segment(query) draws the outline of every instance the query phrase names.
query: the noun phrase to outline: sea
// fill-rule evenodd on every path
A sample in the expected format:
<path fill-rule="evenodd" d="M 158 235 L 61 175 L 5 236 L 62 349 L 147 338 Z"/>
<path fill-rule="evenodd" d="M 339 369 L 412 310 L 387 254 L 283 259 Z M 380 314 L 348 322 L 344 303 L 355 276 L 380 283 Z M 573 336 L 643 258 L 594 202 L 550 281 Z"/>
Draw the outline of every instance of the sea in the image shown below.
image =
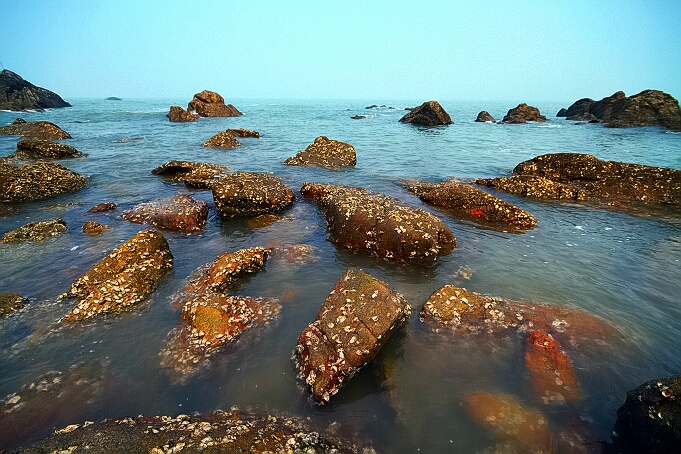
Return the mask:
<path fill-rule="evenodd" d="M 455 124 L 438 127 L 423 127 L 398 122 L 407 109 L 425 100 L 296 100 L 228 99 L 245 115 L 231 118 L 202 118 L 193 123 L 172 123 L 165 117 L 171 105 L 185 105 L 189 99 L 69 99 L 74 107 L 31 113 L 0 112 L 0 126 L 19 118 L 54 122 L 73 136 L 67 142 L 88 156 L 58 162 L 88 178 L 90 184 L 76 193 L 19 205 L 17 214 L 0 219 L 0 235 L 30 222 L 64 218 L 69 231 L 46 241 L 0 245 L 0 292 L 16 292 L 30 299 L 22 310 L 0 320 L 0 396 L 11 396 L 52 371 L 79 391 L 64 390 L 25 407 L 9 429 L 0 432 L 0 448 L 10 449 L 46 436 L 66 425 L 113 418 L 204 413 L 236 406 L 250 411 L 304 418 L 312 425 L 387 453 L 482 452 L 500 440 L 473 419 L 462 402 L 467 394 L 481 391 L 511 395 L 523 405 L 541 411 L 556 437 L 577 424 L 592 453 L 611 438 L 617 412 L 629 391 L 647 381 L 681 373 L 681 215 L 678 210 L 612 207 L 562 201 L 544 201 L 487 190 L 531 213 L 539 222 L 533 230 L 518 232 L 465 219 L 448 210 L 427 205 L 402 187 L 404 178 L 436 182 L 509 175 L 518 163 L 543 154 L 557 152 L 589 153 L 601 159 L 681 169 L 681 134 L 654 127 L 613 129 L 556 118 L 554 113 L 571 103 L 533 103 L 550 121 L 517 125 L 474 122 L 478 112 L 486 109 L 498 120 L 519 102 L 440 101 Z M 584 399 L 576 403 L 547 406 L 533 395 L 524 359 L 525 342 L 522 334 L 493 338 L 434 330 L 418 316 L 425 300 L 446 283 L 505 299 L 563 305 L 582 309 L 615 325 L 623 340 L 615 345 L 590 340 L 566 346 Z M 214 356 L 208 366 L 178 382 L 160 364 L 160 354 L 180 319 L 180 311 L 169 303 L 190 273 L 223 253 L 253 246 L 282 247 L 307 244 L 313 252 L 297 262 L 273 253 L 262 271 L 240 285 L 235 294 L 278 299 L 283 307 L 278 318 L 266 327 L 252 329 Z M 312 321 L 343 271 L 359 267 L 404 295 L 414 309 L 405 326 L 395 332 L 377 356 L 322 406 L 313 403 L 298 376 L 293 356 L 299 333 Z M 76 303 L 56 298 L 101 258 L 146 226 L 123 221 L 121 213 L 135 205 L 180 193 L 207 201 L 211 207 L 205 231 L 193 234 L 164 231 L 174 258 L 174 268 L 145 303 L 128 314 L 107 317 L 72 329 L 53 330 L 56 322 Z M 336 248 L 329 240 L 322 211 L 298 193 L 304 181 L 365 187 L 434 213 L 447 224 L 457 238 L 457 248 L 431 265 L 400 264 Z M 193 190 L 151 174 L 152 169 L 173 159 L 227 165 L 234 171 L 274 173 L 296 192 L 297 202 L 271 223 L 255 224 L 247 219 L 223 220 L 217 216 L 210 192 Z M 355 146 L 358 165 L 340 170 L 281 165 L 321 135 Z M 230 151 L 201 147 L 206 140 L 229 127 L 260 131 L 261 138 L 241 138 L 242 146 Z M 80 228 L 89 219 L 111 226 L 99 236 L 84 234 Z M 0 135 L 0 157 L 15 152 L 17 137 Z M 88 364 L 93 376 L 68 382 L 68 371 Z M 89 214 L 89 208 L 103 202 L 115 202 L 116 211 Z"/>

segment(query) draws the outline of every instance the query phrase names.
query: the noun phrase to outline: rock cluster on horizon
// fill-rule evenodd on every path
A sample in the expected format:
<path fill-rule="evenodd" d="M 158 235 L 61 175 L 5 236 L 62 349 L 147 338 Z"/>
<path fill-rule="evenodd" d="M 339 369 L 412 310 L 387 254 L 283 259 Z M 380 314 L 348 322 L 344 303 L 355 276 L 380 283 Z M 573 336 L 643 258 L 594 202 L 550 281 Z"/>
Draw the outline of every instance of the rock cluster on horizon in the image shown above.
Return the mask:
<path fill-rule="evenodd" d="M 5 69 L 0 72 L 0 110 L 22 111 L 31 110 L 42 110 L 50 108 L 54 108 L 71 107 L 71 105 L 54 92 L 34 85 L 10 70 Z"/>

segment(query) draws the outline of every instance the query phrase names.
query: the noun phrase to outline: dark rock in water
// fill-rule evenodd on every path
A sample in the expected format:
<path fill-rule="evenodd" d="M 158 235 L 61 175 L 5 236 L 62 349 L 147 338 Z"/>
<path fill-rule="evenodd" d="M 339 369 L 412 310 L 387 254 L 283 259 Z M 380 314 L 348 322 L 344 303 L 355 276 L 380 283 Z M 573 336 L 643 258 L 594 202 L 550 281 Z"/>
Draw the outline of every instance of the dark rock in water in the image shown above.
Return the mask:
<path fill-rule="evenodd" d="M 567 117 L 568 115 L 568 111 L 566 110 L 568 109 L 562 108 L 557 112 L 556 117 Z"/>
<path fill-rule="evenodd" d="M 494 123 L 496 121 L 495 120 L 491 114 L 490 114 L 486 111 L 481 111 L 478 115 L 475 121 L 478 122 L 490 122 Z"/>
<path fill-rule="evenodd" d="M 27 81 L 17 74 L 11 71 L 5 69 L 0 72 L 0 109 L 5 110 L 19 111 L 32 110 L 41 110 L 49 108 L 53 108 L 72 107 L 69 103 L 64 101 L 59 95 L 44 88 L 38 87 Z"/>
<path fill-rule="evenodd" d="M 249 413 L 234 407 L 228 411 L 218 411 L 208 414 L 180 415 L 176 417 L 164 416 L 125 418 L 71 426 L 58 430 L 47 439 L 22 448 L 24 453 L 67 452 L 74 446 L 87 446 L 89 452 L 117 452 L 155 454 L 166 452 L 275 453 L 306 453 L 377 454 L 373 448 L 356 445 L 311 425 L 302 418 Z"/>
<path fill-rule="evenodd" d="M 352 119 L 364 119 L 369 117 L 366 115 L 356 115 L 349 117 Z"/>
<path fill-rule="evenodd" d="M 230 128 L 226 130 L 226 132 L 231 133 L 234 137 L 249 138 L 260 138 L 260 133 L 257 131 L 251 130 L 245 129 L 247 128 L 242 128 L 236 129 Z"/>
<path fill-rule="evenodd" d="M 17 143 L 17 150 L 14 155 L 26 158 L 35 159 L 63 159 L 85 157 L 86 155 L 76 149 L 75 147 L 68 145 L 47 140 L 22 140 Z"/>
<path fill-rule="evenodd" d="M 15 293 L 0 293 L 0 319 L 14 312 L 23 308 L 28 300 L 20 295 Z"/>
<path fill-rule="evenodd" d="M 315 321 L 309 324 L 299 335 L 296 351 L 296 359 L 301 379 L 308 385 L 315 401 L 322 404 L 338 391 L 342 385 L 371 360 L 386 342 L 394 330 L 407 320 L 412 309 L 402 295 L 396 292 L 383 282 L 358 269 L 349 269 L 338 280 L 319 312 Z"/>
<path fill-rule="evenodd" d="M 73 138 L 70 135 L 58 126 L 52 123 L 43 121 L 33 122 L 28 122 L 18 117 L 11 125 L 0 127 L 0 135 L 17 135 L 21 138 L 25 139 L 46 140 L 60 140 Z"/>
<path fill-rule="evenodd" d="M 110 97 L 107 97 L 106 100 L 113 101 L 122 101 L 122 99 L 117 97 L 113 97 L 114 96 Z"/>
<path fill-rule="evenodd" d="M 681 171 L 669 168 L 655 167 L 611 161 L 602 161 L 591 155 L 572 153 L 557 153 L 539 156 L 519 164 L 514 168 L 512 177 L 475 180 L 476 183 L 518 194 L 544 198 L 600 201 L 611 204 L 619 204 L 625 202 L 641 202 L 677 206 L 681 206 Z"/>
<path fill-rule="evenodd" d="M 12 206 L 7 204 L 3 202 L 0 202 L 0 218 L 10 216 L 14 214 L 15 214 L 16 210 Z"/>
<path fill-rule="evenodd" d="M 449 115 L 437 101 L 429 101 L 413 109 L 408 113 L 402 117 L 399 121 L 405 123 L 410 123 L 428 126 L 448 125 L 453 123 Z"/>
<path fill-rule="evenodd" d="M 537 122 L 546 122 L 547 120 L 545 116 L 541 115 L 539 110 L 536 107 L 530 106 L 524 103 L 520 103 L 517 107 L 510 109 L 503 119 L 502 123 L 518 124 L 530 122 L 530 121 Z"/>
<path fill-rule="evenodd" d="M 54 220 L 42 222 L 34 222 L 24 225 L 13 231 L 5 233 L 3 237 L 0 239 L 0 243 L 9 243 L 27 241 L 41 241 L 67 231 L 67 226 L 63 219 L 59 218 Z"/>
<path fill-rule="evenodd" d="M 49 162 L 39 162 L 39 163 L 17 167 L 0 164 L 0 200 L 7 203 L 41 200 L 76 191 L 83 188 L 87 183 L 86 178 L 58 164 Z"/>
<path fill-rule="evenodd" d="M 493 222 L 502 222 L 521 229 L 532 229 L 537 222 L 530 214 L 519 208 L 487 193 L 469 184 L 450 181 L 437 184 L 420 182 L 409 182 L 405 185 L 408 190 L 414 193 L 426 202 L 439 206 L 450 208 L 476 219 Z"/>
<path fill-rule="evenodd" d="M 590 98 L 584 98 L 577 101 L 568 108 L 565 113 L 568 120 L 592 121 L 597 120 L 607 127 L 661 126 L 673 130 L 681 130 L 681 110 L 678 100 L 666 93 L 656 90 L 645 90 L 628 98 L 621 90 L 596 102 Z"/>
<path fill-rule="evenodd" d="M 447 226 L 439 219 L 426 211 L 412 207 L 396 199 L 361 188 L 309 183 L 305 182 L 300 190 L 302 195 L 315 201 L 324 211 L 331 239 L 338 247 L 370 253 L 384 259 L 408 262 L 434 262 L 438 256 L 450 254 L 456 245 L 456 239 Z"/>
<path fill-rule="evenodd" d="M 116 209 L 116 205 L 114 203 L 110 202 L 106 202 L 95 205 L 87 211 L 95 213 L 98 212 L 102 212 L 114 210 Z"/>
<path fill-rule="evenodd" d="M 63 324 L 93 318 L 112 313 L 117 313 L 131 310 L 143 301 L 145 297 L 152 293 L 161 277 L 173 267 L 173 258 L 166 240 L 162 234 L 153 230 L 145 230 L 138 233 L 113 251 L 72 284 L 68 291 L 61 295 L 60 298 L 76 298 L 79 302 L 62 320 Z"/>
<path fill-rule="evenodd" d="M 296 156 L 287 159 L 282 163 L 285 165 L 308 165 L 328 167 L 356 166 L 356 153 L 354 147 L 347 143 L 329 139 L 325 136 L 319 136 L 306 149 L 297 153 Z"/>
<path fill-rule="evenodd" d="M 604 446 L 603 452 L 607 454 L 621 453 L 625 454 L 644 453 L 678 453 L 681 449 L 681 375 L 652 380 L 627 393 L 626 402 L 617 410 L 617 418 L 613 431 L 613 444 Z"/>
<path fill-rule="evenodd" d="M 371 109 L 378 108 L 379 106 L 375 104 L 373 104 L 364 108 L 367 109 Z"/>
<path fill-rule="evenodd" d="M 83 233 L 89 233 L 87 234 L 97 235 L 101 234 L 105 230 L 110 227 L 107 225 L 103 225 L 94 221 L 87 221 L 82 228 Z"/>
<path fill-rule="evenodd" d="M 162 176 L 165 180 L 173 182 L 182 182 L 188 187 L 200 189 L 210 189 L 211 185 L 218 178 L 225 175 L 229 171 L 229 167 L 209 163 L 199 162 L 177 161 L 175 160 L 167 162 L 160 166 L 152 170 L 152 174 Z"/>
<path fill-rule="evenodd" d="M 202 230 L 207 222 L 208 212 L 208 205 L 205 201 L 194 199 L 187 195 L 179 194 L 174 196 L 138 205 L 127 211 L 122 214 L 123 219 L 136 223 L 144 223 L 152 225 L 156 227 L 188 233 Z"/>
<path fill-rule="evenodd" d="M 258 173 L 237 172 L 223 177 L 214 182 L 211 187 L 214 201 L 219 214 L 222 218 L 229 218 L 245 216 L 252 216 L 279 211 L 289 207 L 295 202 L 295 196 L 293 191 L 285 185 L 281 179 L 273 175 Z"/>
<path fill-rule="evenodd" d="M 535 396 L 546 404 L 562 404 L 573 401 L 577 401 L 582 398 L 572 366 L 569 358 L 562 348 L 560 343 L 550 335 L 545 334 L 540 331 L 531 331 L 526 342 L 525 363 L 526 368 L 530 375 L 531 386 Z"/>
<path fill-rule="evenodd" d="M 200 93 L 195 94 L 193 99 L 188 105 L 187 110 L 191 112 L 193 111 L 202 117 L 231 117 L 244 115 L 231 104 L 225 105 L 224 98 L 216 92 L 205 90 Z"/>
<path fill-rule="evenodd" d="M 179 106 L 171 106 L 169 113 L 165 115 L 168 117 L 171 122 L 192 122 L 196 121 L 199 117 L 199 115 L 185 110 Z"/>

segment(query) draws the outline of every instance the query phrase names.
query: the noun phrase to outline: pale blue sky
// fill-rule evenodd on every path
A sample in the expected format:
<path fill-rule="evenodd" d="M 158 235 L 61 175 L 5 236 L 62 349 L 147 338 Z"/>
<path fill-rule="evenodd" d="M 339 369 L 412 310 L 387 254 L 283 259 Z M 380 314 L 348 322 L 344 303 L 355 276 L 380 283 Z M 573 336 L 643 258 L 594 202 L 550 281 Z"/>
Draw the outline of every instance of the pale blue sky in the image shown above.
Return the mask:
<path fill-rule="evenodd" d="M 18 1 L 0 0 L 0 60 L 4 67 L 67 98 L 119 96 L 124 97 L 188 97 L 204 89 L 217 91 L 228 98 L 305 98 L 483 100 L 560 101 L 567 105 L 581 97 L 600 98 L 621 90 L 630 95 L 647 88 L 659 89 L 681 98 L 681 4 L 678 0 L 522 1 L 336 1 L 212 1 L 72 0 Z"/>

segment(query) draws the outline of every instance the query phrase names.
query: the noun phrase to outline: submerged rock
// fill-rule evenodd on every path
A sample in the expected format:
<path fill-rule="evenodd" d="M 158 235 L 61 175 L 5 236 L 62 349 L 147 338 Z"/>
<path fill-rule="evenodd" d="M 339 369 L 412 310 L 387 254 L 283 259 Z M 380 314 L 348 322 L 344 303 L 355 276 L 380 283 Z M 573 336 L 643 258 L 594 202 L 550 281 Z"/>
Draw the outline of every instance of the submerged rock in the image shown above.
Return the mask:
<path fill-rule="evenodd" d="M 258 131 L 250 130 L 249 130 L 245 128 L 241 128 L 237 129 L 230 128 L 225 131 L 225 132 L 230 133 L 235 137 L 248 138 L 260 138 L 260 134 Z"/>
<path fill-rule="evenodd" d="M 409 262 L 433 262 L 438 256 L 450 254 L 456 245 L 456 239 L 447 226 L 439 219 L 426 211 L 412 207 L 396 199 L 361 188 L 323 184 L 306 183 L 301 187 L 301 193 L 304 197 L 312 199 L 321 207 L 325 214 L 331 239 L 337 246 L 357 251 L 367 252 L 385 259 Z"/>
<path fill-rule="evenodd" d="M 68 291 L 61 295 L 60 298 L 74 298 L 80 302 L 63 318 L 62 323 L 66 323 L 88 319 L 108 314 L 131 310 L 152 293 L 161 277 L 173 267 L 173 258 L 166 240 L 162 234 L 153 230 L 145 230 L 138 233 L 113 251 L 72 284 Z"/>
<path fill-rule="evenodd" d="M 103 233 L 103 231 L 110 227 L 107 225 L 103 225 L 94 221 L 88 221 L 82 226 L 82 231 L 89 234 L 96 235 Z"/>
<path fill-rule="evenodd" d="M 231 104 L 225 105 L 224 98 L 216 92 L 205 90 L 203 92 L 197 93 L 189 104 L 187 110 L 191 112 L 194 111 L 201 117 L 231 117 L 244 115 Z"/>
<path fill-rule="evenodd" d="M 494 123 L 496 121 L 495 120 L 491 114 L 490 114 L 486 111 L 480 111 L 475 121 L 478 122 L 490 122 Z"/>
<path fill-rule="evenodd" d="M 68 145 L 47 140 L 22 140 L 17 143 L 17 150 L 14 155 L 21 157 L 32 159 L 58 159 L 77 158 L 87 156 L 73 147 Z"/>
<path fill-rule="evenodd" d="M 166 114 L 167 118 L 172 122 L 193 122 L 200 118 L 198 114 L 186 111 L 182 107 L 178 106 L 171 106 L 168 114 Z"/>
<path fill-rule="evenodd" d="M 356 153 L 354 147 L 347 143 L 329 139 L 325 136 L 319 136 L 303 151 L 298 152 L 295 156 L 287 159 L 282 163 L 285 165 L 313 165 L 327 167 L 356 166 Z"/>
<path fill-rule="evenodd" d="M 158 199 L 155 201 L 140 204 L 127 211 L 122 214 L 123 219 L 136 223 L 146 223 L 161 228 L 189 233 L 202 230 L 206 225 L 208 214 L 208 205 L 206 201 L 194 199 L 187 195 L 179 194 L 168 198 Z"/>
<path fill-rule="evenodd" d="M 405 184 L 406 188 L 417 195 L 424 201 L 439 206 L 450 208 L 473 218 L 493 222 L 502 222 L 521 229 L 532 229 L 537 222 L 530 214 L 515 206 L 476 188 L 469 184 L 450 181 L 441 183 L 409 182 Z"/>
<path fill-rule="evenodd" d="M 28 122 L 18 117 L 11 125 L 0 127 L 0 135 L 17 135 L 22 139 L 45 140 L 50 141 L 68 139 L 73 137 L 58 126 L 52 123 L 43 121 L 33 122 Z"/>
<path fill-rule="evenodd" d="M 72 107 L 69 103 L 63 100 L 60 96 L 53 92 L 44 88 L 38 87 L 27 81 L 17 74 L 4 68 L 0 73 L 0 110 L 24 111 L 27 110 L 41 110 L 49 108 L 55 108 Z"/>
<path fill-rule="evenodd" d="M 187 187 L 202 189 L 210 189 L 210 187 L 215 180 L 229 172 L 229 167 L 210 163 L 181 161 L 173 160 L 166 163 L 152 170 L 152 174 L 162 176 L 165 180 L 173 182 L 183 182 Z"/>
<path fill-rule="evenodd" d="M 88 212 L 92 212 L 92 213 L 109 211 L 114 210 L 116 209 L 116 205 L 114 203 L 110 202 L 105 202 L 96 205 L 89 209 Z"/>
<path fill-rule="evenodd" d="M 358 269 L 349 269 L 338 280 L 319 312 L 315 321 L 309 324 L 299 335 L 295 356 L 301 379 L 308 385 L 315 401 L 322 404 L 339 391 L 340 387 L 371 360 L 385 343 L 395 329 L 403 323 L 410 316 L 411 308 L 402 295 L 396 292 L 383 282 Z"/>
<path fill-rule="evenodd" d="M 81 189 L 88 183 L 86 178 L 58 164 L 49 162 L 40 162 L 35 164 L 25 165 L 18 167 L 0 164 L 0 200 L 4 202 L 23 202 L 46 199 Z"/>
<path fill-rule="evenodd" d="M 516 107 L 509 110 L 502 120 L 502 123 L 507 123 L 516 124 L 530 122 L 530 121 L 537 122 L 546 122 L 547 120 L 545 116 L 541 115 L 539 110 L 536 107 L 530 106 L 524 103 L 521 103 Z"/>
<path fill-rule="evenodd" d="M 16 211 L 15 208 L 1 201 L 0 202 L 0 218 L 9 216 L 14 215 Z"/>
<path fill-rule="evenodd" d="M 14 293 L 0 293 L 0 319 L 16 311 L 21 309 L 26 305 L 27 299 L 18 294 Z"/>
<path fill-rule="evenodd" d="M 410 123 L 428 126 L 447 125 L 454 123 L 449 115 L 437 101 L 428 101 L 419 106 L 414 108 L 408 113 L 402 117 L 399 121 L 405 123 Z"/>
<path fill-rule="evenodd" d="M 253 216 L 280 211 L 291 206 L 295 200 L 294 192 L 284 184 L 283 180 L 273 175 L 258 173 L 237 172 L 223 177 L 214 182 L 211 187 L 214 201 L 219 214 L 222 218 L 231 218 L 245 216 Z"/>
<path fill-rule="evenodd" d="M 27 241 L 41 241 L 55 236 L 63 232 L 67 231 L 67 226 L 63 219 L 59 218 L 54 220 L 42 222 L 34 222 L 24 225 L 13 231 L 5 233 L 0 240 L 0 243 L 9 243 Z"/>
<path fill-rule="evenodd" d="M 569 358 L 562 348 L 559 342 L 550 335 L 546 335 L 540 331 L 531 331 L 526 342 L 525 363 L 526 368 L 530 375 L 531 386 L 534 394 L 546 404 L 560 404 L 581 399 L 581 395 L 573 369 Z"/>

